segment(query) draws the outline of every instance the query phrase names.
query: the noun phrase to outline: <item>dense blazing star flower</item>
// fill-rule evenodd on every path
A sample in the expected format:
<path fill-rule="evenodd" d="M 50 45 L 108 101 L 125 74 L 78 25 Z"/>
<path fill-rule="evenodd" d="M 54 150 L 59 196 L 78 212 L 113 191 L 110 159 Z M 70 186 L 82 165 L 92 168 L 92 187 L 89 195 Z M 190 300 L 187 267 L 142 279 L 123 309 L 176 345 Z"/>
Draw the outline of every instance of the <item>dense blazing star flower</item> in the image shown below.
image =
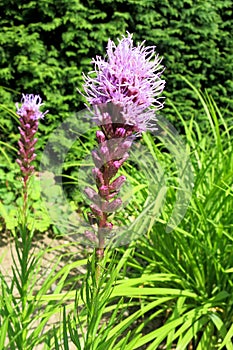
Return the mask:
<path fill-rule="evenodd" d="M 130 148 L 136 137 L 144 131 L 156 129 L 156 117 L 155 112 L 163 107 L 163 97 L 159 96 L 164 88 L 166 82 L 160 78 L 164 69 L 161 65 L 161 59 L 156 55 L 154 46 L 144 47 L 144 42 L 134 47 L 132 36 L 129 32 L 127 36 L 122 38 L 116 46 L 110 39 L 107 46 L 107 54 L 105 58 L 98 56 L 92 60 L 95 69 L 84 77 L 85 82 L 84 89 L 88 103 L 93 108 L 88 108 L 100 129 L 96 134 L 98 148 L 92 151 L 92 158 L 95 165 L 93 172 L 95 179 L 97 191 L 89 187 L 85 189 L 85 194 L 92 203 L 89 207 L 96 219 L 98 228 L 97 235 L 90 231 L 86 231 L 86 238 L 97 246 L 96 255 L 99 260 L 103 258 L 104 252 L 105 237 L 113 231 L 113 224 L 108 221 L 110 214 L 121 207 L 123 201 L 118 196 L 121 187 L 125 182 L 125 176 L 117 176 L 119 169 L 128 158 Z"/>
<path fill-rule="evenodd" d="M 34 166 L 31 165 L 31 162 L 36 158 L 35 149 L 35 145 L 37 141 L 35 135 L 38 129 L 39 119 L 43 118 L 48 111 L 42 113 L 39 108 L 43 105 L 42 100 L 39 95 L 27 94 L 23 94 L 21 101 L 21 106 L 16 102 L 17 112 L 19 116 L 20 125 L 19 129 L 20 133 L 20 139 L 18 143 L 19 149 L 18 153 L 19 157 L 16 161 L 18 163 L 23 174 L 24 182 L 25 187 L 27 182 L 27 181 L 34 169 Z"/>
<path fill-rule="evenodd" d="M 128 34 L 128 36 L 121 39 L 117 46 L 110 39 L 108 42 L 106 59 L 99 56 L 92 60 L 95 67 L 94 72 L 90 72 L 87 77 L 84 75 L 85 82 L 84 89 L 86 93 L 89 104 L 93 106 L 102 106 L 109 103 L 116 107 L 113 113 L 102 109 L 98 114 L 99 124 L 109 124 L 110 120 L 106 119 L 109 114 L 111 120 L 126 129 L 140 133 L 147 130 L 154 129 L 156 120 L 155 111 L 163 108 L 163 97 L 158 97 L 162 92 L 165 85 L 165 81 L 161 79 L 161 75 L 165 69 L 161 65 L 161 58 L 155 54 L 155 46 L 144 46 L 144 42 L 135 46 L 133 44 L 132 34 Z M 95 77 L 92 76 L 95 72 Z"/>

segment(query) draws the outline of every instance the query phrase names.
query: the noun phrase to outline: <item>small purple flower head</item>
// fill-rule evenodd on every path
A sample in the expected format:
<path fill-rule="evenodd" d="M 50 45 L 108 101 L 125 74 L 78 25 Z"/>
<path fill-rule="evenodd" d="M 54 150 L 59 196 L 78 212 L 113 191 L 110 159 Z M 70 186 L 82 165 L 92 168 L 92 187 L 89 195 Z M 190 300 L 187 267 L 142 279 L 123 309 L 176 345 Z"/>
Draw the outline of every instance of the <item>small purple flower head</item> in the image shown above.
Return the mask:
<path fill-rule="evenodd" d="M 108 42 L 106 60 L 99 56 L 92 60 L 95 68 L 94 72 L 90 72 L 86 77 L 84 74 L 85 83 L 84 88 L 89 104 L 95 106 L 109 103 L 119 107 L 121 115 L 121 120 L 118 119 L 119 124 L 126 126 L 131 126 L 133 131 L 140 132 L 153 128 L 153 121 L 155 121 L 155 110 L 163 108 L 163 97 L 158 97 L 162 92 L 166 82 L 160 78 L 165 68 L 161 64 L 161 58 L 155 54 L 155 46 L 144 46 L 144 42 L 135 46 L 133 44 L 132 34 L 128 33 L 127 37 L 123 37 L 119 42 L 117 46 L 110 39 Z M 95 72 L 96 78 L 91 74 Z"/>
<path fill-rule="evenodd" d="M 21 104 L 22 103 L 21 107 L 18 106 L 18 103 L 16 103 L 17 110 L 17 114 L 21 117 L 26 118 L 26 120 L 38 120 L 44 117 L 44 115 L 49 112 L 47 111 L 43 113 L 40 111 L 40 107 L 43 105 L 41 97 L 39 95 L 27 94 L 22 94 Z"/>

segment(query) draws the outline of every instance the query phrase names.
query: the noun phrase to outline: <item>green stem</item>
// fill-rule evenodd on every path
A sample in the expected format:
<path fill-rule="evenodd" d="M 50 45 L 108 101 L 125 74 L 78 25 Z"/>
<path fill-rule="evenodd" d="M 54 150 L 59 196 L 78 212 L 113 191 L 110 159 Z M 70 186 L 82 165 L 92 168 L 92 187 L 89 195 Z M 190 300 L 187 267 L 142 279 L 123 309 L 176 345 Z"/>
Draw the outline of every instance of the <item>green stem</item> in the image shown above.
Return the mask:
<path fill-rule="evenodd" d="M 98 242 L 99 242 L 98 246 L 95 251 L 96 259 L 96 282 L 98 283 L 101 273 L 101 267 L 100 262 L 103 260 L 104 256 L 105 237 L 104 236 L 104 229 L 106 225 L 107 217 L 107 213 L 103 213 L 103 218 L 101 219 L 99 223 L 98 236 Z"/>

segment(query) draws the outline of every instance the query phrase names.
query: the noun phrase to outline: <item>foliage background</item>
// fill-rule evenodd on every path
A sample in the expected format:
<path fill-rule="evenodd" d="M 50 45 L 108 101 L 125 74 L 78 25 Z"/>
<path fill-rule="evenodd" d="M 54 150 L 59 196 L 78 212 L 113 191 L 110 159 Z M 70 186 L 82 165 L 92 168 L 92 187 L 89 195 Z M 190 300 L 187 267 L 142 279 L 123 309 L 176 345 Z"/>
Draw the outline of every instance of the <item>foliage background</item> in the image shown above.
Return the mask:
<path fill-rule="evenodd" d="M 168 97 L 179 106 L 180 112 L 190 118 L 190 113 L 194 113 L 197 101 L 193 93 L 181 79 L 180 75 L 185 75 L 195 87 L 209 90 L 219 106 L 231 110 L 233 106 L 230 99 L 233 91 L 232 73 L 233 69 L 232 30 L 232 1 L 198 0 L 153 1 L 149 0 L 117 0 L 113 2 L 109 0 L 61 0 L 57 1 L 49 0 L 36 1 L 0 0 L 0 11 L 3 15 L 0 21 L 0 56 L 0 73 L 1 89 L 0 93 L 1 103 L 9 105 L 18 100 L 22 92 L 41 94 L 46 101 L 50 112 L 41 131 L 49 134 L 53 127 L 73 111 L 83 108 L 83 100 L 76 88 L 82 89 L 82 73 L 91 70 L 90 59 L 96 55 L 104 54 L 105 48 L 109 37 L 115 41 L 128 31 L 133 33 L 136 41 L 146 40 L 148 45 L 157 45 L 159 54 L 164 56 L 164 64 L 167 68 L 165 73 L 165 77 L 167 82 L 166 91 Z M 12 126 L 8 119 L 2 116 L 0 124 L 11 130 Z M 164 112 L 172 118 L 172 113 L 168 103 Z"/>
<path fill-rule="evenodd" d="M 0 9 L 0 69 L 0 194 L 5 205 L 9 206 L 17 197 L 17 189 L 14 181 L 19 175 L 19 170 L 15 163 L 18 136 L 17 117 L 3 106 L 15 111 L 15 102 L 20 100 L 22 92 L 40 94 L 50 112 L 40 125 L 38 147 L 42 150 L 51 131 L 67 117 L 84 108 L 84 99 L 76 89 L 82 90 L 82 72 L 86 73 L 92 69 L 90 62 L 92 57 L 104 54 L 108 38 L 115 41 L 128 31 L 134 33 L 135 42 L 146 40 L 148 45 L 157 45 L 158 53 L 164 57 L 167 100 L 163 112 L 176 128 L 182 132 L 181 123 L 175 115 L 172 104 L 176 106 L 185 119 L 195 118 L 202 129 L 206 128 L 205 115 L 194 93 L 182 79 L 183 74 L 196 88 L 207 89 L 225 115 L 233 111 L 232 95 L 233 91 L 232 71 L 233 72 L 232 33 L 233 28 L 231 19 L 233 4 L 231 0 L 218 1 L 212 0 L 156 1 L 144 0 L 117 0 L 113 2 L 109 0 L 61 0 L 57 1 L 49 0 L 36 1 L 0 0 Z M 75 161 L 80 154 L 82 147 L 76 147 L 69 157 Z M 65 175 L 75 175 L 73 169 L 67 169 Z M 89 135 L 85 141 L 92 142 L 93 136 Z M 54 140 L 54 151 L 56 152 L 56 140 Z M 14 207 L 7 210 L 14 212 Z"/>

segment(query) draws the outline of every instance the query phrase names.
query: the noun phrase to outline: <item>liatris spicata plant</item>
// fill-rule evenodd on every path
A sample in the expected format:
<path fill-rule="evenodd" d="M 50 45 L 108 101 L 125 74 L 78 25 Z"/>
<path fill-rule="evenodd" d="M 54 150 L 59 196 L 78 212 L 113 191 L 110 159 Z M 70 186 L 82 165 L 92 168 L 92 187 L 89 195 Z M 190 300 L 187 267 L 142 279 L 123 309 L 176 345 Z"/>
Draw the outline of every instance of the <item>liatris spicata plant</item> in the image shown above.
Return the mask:
<path fill-rule="evenodd" d="M 42 100 L 39 95 L 27 94 L 22 94 L 21 107 L 16 102 L 17 112 L 19 116 L 20 125 L 19 129 L 20 133 L 20 139 L 18 143 L 19 149 L 18 154 L 19 158 L 15 161 L 19 164 L 23 177 L 23 185 L 24 189 L 23 210 L 25 216 L 27 202 L 28 190 L 28 181 L 30 177 L 34 170 L 34 166 L 30 163 L 36 158 L 35 147 L 37 140 L 35 137 L 36 131 L 37 133 L 39 123 L 39 119 L 43 118 L 48 111 L 42 113 L 39 108 L 43 105 Z"/>
<path fill-rule="evenodd" d="M 27 94 L 23 94 L 20 107 L 16 102 L 17 112 L 19 117 L 20 127 L 19 125 L 20 139 L 18 142 L 19 149 L 17 162 L 20 167 L 22 175 L 23 191 L 23 203 L 21 211 L 21 217 L 19 217 L 19 224 L 17 228 L 17 235 L 14 234 L 15 243 L 15 247 L 17 255 L 17 260 L 13 258 L 14 263 L 13 268 L 13 272 L 20 297 L 19 307 L 17 309 L 16 315 L 18 315 L 18 319 L 15 334 L 13 333 L 15 342 L 20 345 L 22 349 L 28 348 L 29 340 L 28 340 L 31 310 L 33 310 L 33 301 L 28 300 L 28 290 L 30 290 L 30 280 L 35 271 L 38 260 L 31 251 L 33 235 L 34 230 L 29 228 L 28 227 L 28 217 L 29 189 L 30 179 L 34 171 L 33 161 L 36 157 L 35 148 L 36 140 L 35 135 L 38 129 L 39 121 L 48 111 L 44 112 L 44 113 L 39 110 L 42 105 L 42 100 L 39 95 Z"/>
<path fill-rule="evenodd" d="M 160 78 L 165 68 L 161 65 L 161 58 L 155 54 L 155 46 L 144 46 L 144 42 L 133 47 L 132 33 L 127 36 L 122 38 L 116 46 L 111 40 L 108 41 L 106 58 L 97 57 L 91 61 L 96 69 L 84 77 L 85 82 L 84 87 L 87 100 L 92 107 L 93 116 L 100 129 L 96 133 L 99 149 L 93 151 L 92 155 L 95 166 L 93 172 L 98 192 L 91 188 L 85 188 L 86 195 L 92 202 L 90 207 L 97 220 L 98 228 L 97 238 L 93 232 L 87 231 L 85 236 L 97 244 L 96 253 L 97 259 L 101 260 L 104 254 L 105 236 L 114 226 L 108 220 L 109 213 L 118 209 L 122 203 L 121 198 L 115 198 L 126 179 L 124 176 L 115 177 L 119 169 L 128 157 L 128 152 L 135 138 L 144 131 L 156 129 L 156 117 L 155 112 L 163 107 L 163 97 L 158 97 L 163 91 L 166 82 Z"/>

